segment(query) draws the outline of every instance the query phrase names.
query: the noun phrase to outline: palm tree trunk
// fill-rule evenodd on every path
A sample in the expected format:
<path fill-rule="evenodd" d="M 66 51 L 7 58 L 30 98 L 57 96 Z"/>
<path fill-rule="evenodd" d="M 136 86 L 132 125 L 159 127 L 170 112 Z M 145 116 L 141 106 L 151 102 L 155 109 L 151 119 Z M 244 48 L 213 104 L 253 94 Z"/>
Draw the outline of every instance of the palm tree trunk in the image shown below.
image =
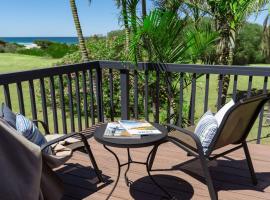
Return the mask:
<path fill-rule="evenodd" d="M 76 0 L 70 0 L 70 5 L 73 17 L 74 22 L 76 29 L 79 42 L 79 46 L 81 53 L 82 59 L 84 62 L 88 62 L 89 60 L 89 58 L 85 43 L 85 42 L 82 31 L 78 15 L 77 8 L 75 1 Z"/>
<path fill-rule="evenodd" d="M 131 25 L 132 31 L 134 35 L 137 35 L 137 6 L 139 1 L 137 0 L 130 0 L 129 5 L 129 10 L 131 18 Z M 141 55 L 140 48 L 139 48 L 136 46 L 134 50 L 135 51 L 134 55 L 135 59 L 134 59 L 137 63 L 137 61 L 141 61 L 142 59 Z"/>
<path fill-rule="evenodd" d="M 130 30 L 128 20 L 127 5 L 127 1 L 125 0 L 123 0 L 121 1 L 122 5 L 122 12 L 124 24 L 125 30 L 125 55 L 128 56 L 129 49 L 130 37 Z"/>
<path fill-rule="evenodd" d="M 218 29 L 220 32 L 220 40 L 218 46 L 218 64 L 223 65 L 231 65 L 230 60 L 231 47 L 230 44 L 230 28 L 227 22 L 221 19 L 219 19 L 218 22 Z M 226 75 L 224 77 L 223 75 L 222 86 L 221 107 L 222 106 L 226 103 L 226 99 L 229 87 L 230 79 L 230 75 Z"/>
<path fill-rule="evenodd" d="M 150 61 L 152 61 L 152 51 L 151 49 L 149 40 L 148 40 L 144 37 L 143 36 L 144 45 L 147 50 L 148 56 L 148 61 L 152 62 Z M 147 15 L 146 6 L 146 0 L 142 0 L 142 17 L 144 20 Z"/>
<path fill-rule="evenodd" d="M 145 18 L 147 14 L 146 7 L 146 0 L 142 0 L 142 12 L 143 20 Z"/>

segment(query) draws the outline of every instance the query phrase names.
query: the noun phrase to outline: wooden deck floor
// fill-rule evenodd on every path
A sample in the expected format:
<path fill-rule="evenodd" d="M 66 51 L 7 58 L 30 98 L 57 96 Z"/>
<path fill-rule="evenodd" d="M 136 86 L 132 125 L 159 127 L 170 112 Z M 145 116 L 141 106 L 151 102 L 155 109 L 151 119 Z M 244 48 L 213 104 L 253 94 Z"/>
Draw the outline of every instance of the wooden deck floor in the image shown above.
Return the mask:
<path fill-rule="evenodd" d="M 252 185 L 242 149 L 230 154 L 227 156 L 211 163 L 211 174 L 214 180 L 215 187 L 218 192 L 219 199 L 229 200 L 270 199 L 270 146 L 250 144 L 249 146 L 257 177 L 259 182 L 257 186 Z M 89 199 L 97 200 L 106 198 L 112 187 L 117 173 L 117 166 L 114 157 L 103 148 L 103 146 L 91 139 L 90 144 L 97 160 L 99 166 L 107 180 L 107 184 L 96 184 L 96 178 L 90 166 L 89 168 L 89 161 L 86 155 L 81 153 L 75 153 L 73 157 L 66 165 L 56 171 L 65 183 L 65 200 L 78 199 Z M 153 168 L 162 170 L 152 172 L 156 180 L 178 199 L 209 199 L 208 191 L 203 179 L 199 163 L 196 161 L 189 162 L 190 158 L 183 151 L 172 144 L 168 143 L 162 145 L 158 152 Z M 111 198 L 113 200 L 129 199 L 148 200 L 153 200 L 160 199 L 163 194 L 151 181 L 147 176 L 145 166 L 141 165 L 133 164 L 128 174 L 133 183 L 130 188 L 126 186 L 122 173 L 119 183 Z M 131 150 L 134 160 L 145 161 L 150 148 L 147 148 Z M 114 149 L 122 161 L 126 161 L 127 157 L 125 149 Z"/>

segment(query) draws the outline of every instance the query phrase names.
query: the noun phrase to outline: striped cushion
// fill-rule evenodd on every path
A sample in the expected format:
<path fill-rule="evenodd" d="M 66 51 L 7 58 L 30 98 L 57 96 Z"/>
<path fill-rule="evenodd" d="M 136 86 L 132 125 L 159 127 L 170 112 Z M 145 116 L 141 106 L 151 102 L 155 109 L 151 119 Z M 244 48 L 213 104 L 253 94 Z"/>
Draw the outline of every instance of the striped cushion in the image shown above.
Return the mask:
<path fill-rule="evenodd" d="M 47 141 L 44 136 L 40 132 L 34 123 L 22 115 L 21 114 L 17 114 L 16 117 L 16 127 L 17 131 L 30 141 L 39 146 L 41 146 L 47 142 Z M 50 154 L 52 153 L 50 147 L 49 147 L 45 149 L 44 152 Z"/>
<path fill-rule="evenodd" d="M 204 154 L 205 153 L 208 151 L 208 148 L 212 141 L 217 131 L 218 127 L 218 123 L 215 117 L 210 110 L 202 116 L 197 125 L 195 129 L 195 133 L 199 138 L 203 147 Z"/>
<path fill-rule="evenodd" d="M 11 111 L 9 107 L 8 107 L 3 103 L 2 103 L 0 111 L 0 117 L 4 119 L 7 123 L 15 129 L 16 129 L 16 114 Z"/>

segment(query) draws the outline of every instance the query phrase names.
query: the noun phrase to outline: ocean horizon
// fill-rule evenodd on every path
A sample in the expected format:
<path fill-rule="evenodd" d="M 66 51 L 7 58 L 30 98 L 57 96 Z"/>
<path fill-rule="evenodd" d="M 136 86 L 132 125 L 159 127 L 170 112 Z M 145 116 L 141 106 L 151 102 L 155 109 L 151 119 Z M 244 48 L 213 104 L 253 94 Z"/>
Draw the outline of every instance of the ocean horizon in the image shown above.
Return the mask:
<path fill-rule="evenodd" d="M 53 42 L 61 43 L 72 44 L 77 44 L 78 42 L 78 38 L 76 37 L 0 37 L 0 40 L 11 43 L 15 43 L 23 45 L 30 45 L 34 43 L 34 41 L 39 40 L 45 40 Z"/>

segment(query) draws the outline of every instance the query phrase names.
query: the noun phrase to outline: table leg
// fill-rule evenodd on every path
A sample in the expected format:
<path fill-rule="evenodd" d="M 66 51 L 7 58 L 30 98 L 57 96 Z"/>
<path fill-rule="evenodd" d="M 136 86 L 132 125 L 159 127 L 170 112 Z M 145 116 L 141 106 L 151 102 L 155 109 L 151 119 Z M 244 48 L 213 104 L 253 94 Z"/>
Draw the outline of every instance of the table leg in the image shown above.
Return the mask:
<path fill-rule="evenodd" d="M 110 198 L 116 187 L 119 181 L 120 176 L 121 172 L 121 165 L 119 159 L 115 153 L 105 145 L 103 145 L 105 149 L 111 153 L 115 158 L 117 162 L 118 168 L 118 173 L 115 184 L 114 185 L 111 191 L 106 199 L 107 200 Z"/>
<path fill-rule="evenodd" d="M 176 200 L 176 198 L 170 195 L 168 191 L 165 190 L 162 186 L 158 184 L 154 178 L 152 176 L 150 172 L 151 170 L 150 164 L 151 166 L 150 160 L 154 151 L 155 151 L 156 147 L 157 146 L 154 146 L 148 155 L 146 163 L 146 168 L 148 175 L 151 180 L 159 189 L 165 193 L 167 197 L 166 199 Z"/>
<path fill-rule="evenodd" d="M 127 176 L 127 174 L 130 168 L 130 163 L 132 163 L 133 162 L 130 154 L 130 150 L 131 149 L 127 148 L 128 160 L 127 164 L 127 168 L 124 175 L 126 184 L 129 188 L 132 183 L 133 182 L 129 180 Z"/>
<path fill-rule="evenodd" d="M 156 146 L 153 147 L 153 148 L 148 155 L 147 160 L 148 161 L 144 162 L 133 161 L 130 154 L 130 150 L 131 149 L 127 148 L 128 158 L 128 162 L 126 163 L 121 164 L 119 159 L 117 155 L 110 149 L 105 145 L 103 145 L 105 149 L 111 153 L 115 158 L 117 162 L 118 168 L 118 172 L 116 180 L 114 185 L 111 191 L 106 199 L 107 200 L 110 198 L 115 189 L 118 184 L 121 173 L 121 168 L 126 165 L 127 165 L 127 168 L 125 172 L 125 180 L 128 187 L 133 183 L 128 179 L 127 174 L 130 168 L 130 164 L 133 163 L 142 164 L 146 165 L 146 168 L 148 175 L 154 184 L 167 195 L 166 199 L 175 200 L 176 200 L 176 198 L 172 196 L 161 186 L 157 183 L 150 173 L 151 169 L 150 165 L 151 165 L 150 161 L 153 153 L 156 148 Z"/>

